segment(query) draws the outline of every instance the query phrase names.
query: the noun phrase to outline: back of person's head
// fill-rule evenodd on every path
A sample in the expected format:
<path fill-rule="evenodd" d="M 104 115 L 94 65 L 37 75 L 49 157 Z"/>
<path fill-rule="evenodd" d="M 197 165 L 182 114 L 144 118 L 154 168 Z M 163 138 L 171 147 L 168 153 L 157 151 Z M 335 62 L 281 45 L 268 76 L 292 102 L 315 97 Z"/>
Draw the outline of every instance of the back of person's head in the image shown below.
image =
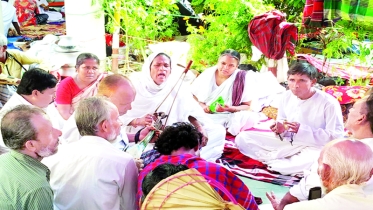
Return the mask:
<path fill-rule="evenodd" d="M 19 105 L 7 112 L 3 117 L 1 123 L 1 131 L 3 138 L 4 144 L 9 148 L 15 150 L 23 150 L 25 143 L 29 140 L 36 139 L 37 135 L 35 128 L 32 123 L 31 118 L 36 115 L 45 115 L 45 112 L 41 109 L 34 106 L 28 105 Z"/>
<path fill-rule="evenodd" d="M 325 186 L 328 193 L 337 187 L 344 185 L 353 184 L 361 184 L 369 180 L 372 175 L 373 171 L 373 151 L 369 146 L 358 140 L 335 140 L 326 144 L 321 152 L 319 162 L 319 168 L 320 170 L 320 164 L 322 164 L 321 171 L 319 170 L 320 177 L 323 182 L 324 188 Z"/>
<path fill-rule="evenodd" d="M 7 37 L 4 36 L 4 34 L 0 33 L 0 46 L 7 46 L 8 40 L 7 42 Z"/>
<path fill-rule="evenodd" d="M 241 58 L 240 55 L 240 53 L 232 49 L 229 49 L 225 50 L 221 53 L 219 58 L 223 56 L 228 55 L 233 58 L 235 58 L 238 62 L 239 63 Z"/>
<path fill-rule="evenodd" d="M 56 87 L 58 81 L 56 77 L 53 75 L 39 68 L 35 68 L 25 72 L 23 75 L 19 85 L 17 89 L 17 93 L 21 95 L 31 95 L 33 90 L 37 90 L 41 92 L 49 88 L 53 88 Z"/>
<path fill-rule="evenodd" d="M 181 171 L 183 171 L 189 169 L 187 166 L 181 164 L 177 165 L 167 163 L 159 165 L 155 168 L 144 177 L 142 184 L 143 197 L 144 199 L 153 188 L 155 186 L 162 180 Z"/>
<path fill-rule="evenodd" d="M 170 155 L 172 151 L 175 151 L 181 148 L 190 149 L 197 148 L 200 144 L 202 139 L 202 135 L 192 124 L 184 122 L 178 122 L 166 127 L 159 137 L 155 144 L 155 149 L 163 155 Z"/>
<path fill-rule="evenodd" d="M 97 64 L 100 64 L 100 60 L 99 59 L 95 54 L 89 53 L 82 53 L 79 55 L 78 56 L 76 60 L 76 68 L 78 68 L 83 64 L 85 60 L 89 59 L 93 59 L 96 60 Z"/>
<path fill-rule="evenodd" d="M 103 96 L 110 97 L 116 90 L 117 92 L 117 88 L 124 83 L 128 83 L 131 87 L 132 85 L 132 84 L 129 79 L 125 76 L 120 74 L 113 74 L 107 76 L 102 80 L 100 82 L 98 86 L 98 93 L 96 93 Z"/>
<path fill-rule="evenodd" d="M 94 136 L 97 135 L 98 129 L 99 124 L 105 120 L 108 120 L 110 117 L 110 113 L 112 109 L 115 109 L 115 106 L 104 97 L 89 97 L 79 102 L 78 106 L 75 111 L 75 118 L 77 127 L 81 136 L 92 135 Z"/>
<path fill-rule="evenodd" d="M 318 73 L 316 68 L 310 64 L 306 62 L 294 62 L 290 67 L 287 73 L 287 76 L 299 74 L 300 75 L 305 75 L 312 80 L 315 79 L 317 79 Z"/>

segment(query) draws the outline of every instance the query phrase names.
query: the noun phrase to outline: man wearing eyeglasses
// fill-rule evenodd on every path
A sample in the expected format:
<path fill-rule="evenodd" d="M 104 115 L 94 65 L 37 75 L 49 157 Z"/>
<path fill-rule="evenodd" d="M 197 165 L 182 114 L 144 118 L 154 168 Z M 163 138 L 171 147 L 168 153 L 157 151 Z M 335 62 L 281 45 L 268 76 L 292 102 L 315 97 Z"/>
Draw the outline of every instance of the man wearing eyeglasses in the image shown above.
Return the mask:
<path fill-rule="evenodd" d="M 56 153 L 58 148 L 58 138 L 61 134 L 60 130 L 54 128 L 45 112 L 39 108 L 29 105 L 19 105 L 7 112 L 1 122 L 1 131 L 5 144 L 11 151 L 0 156 L 0 178 L 1 182 L 0 187 L 0 209 L 28 209 L 32 210 L 43 209 L 53 209 L 53 193 L 49 183 L 50 171 L 47 166 L 39 162 L 44 158 Z"/>
<path fill-rule="evenodd" d="M 316 82 L 317 72 L 316 68 L 307 63 L 296 62 L 288 71 L 288 80 L 289 90 L 284 93 L 279 105 L 278 114 L 276 122 L 270 126 L 271 132 L 245 131 L 240 133 L 236 138 L 236 144 L 240 151 L 247 156 L 260 161 L 268 165 L 269 169 L 276 171 L 286 175 L 291 174 L 302 174 L 304 170 L 308 170 L 317 158 L 322 147 L 331 140 L 343 137 L 344 130 L 342 113 L 338 101 L 332 96 L 313 87 Z"/>
<path fill-rule="evenodd" d="M 51 184 L 54 194 L 54 204 L 56 209 L 135 209 L 135 199 L 138 170 L 134 161 L 130 155 L 115 148 L 111 143 L 115 141 L 120 132 L 122 123 L 119 118 L 119 113 L 117 107 L 108 100 L 101 97 L 89 97 L 81 101 L 75 111 L 75 118 L 77 127 L 82 138 L 78 141 L 67 144 L 61 145 L 58 154 L 43 161 L 51 169 Z"/>

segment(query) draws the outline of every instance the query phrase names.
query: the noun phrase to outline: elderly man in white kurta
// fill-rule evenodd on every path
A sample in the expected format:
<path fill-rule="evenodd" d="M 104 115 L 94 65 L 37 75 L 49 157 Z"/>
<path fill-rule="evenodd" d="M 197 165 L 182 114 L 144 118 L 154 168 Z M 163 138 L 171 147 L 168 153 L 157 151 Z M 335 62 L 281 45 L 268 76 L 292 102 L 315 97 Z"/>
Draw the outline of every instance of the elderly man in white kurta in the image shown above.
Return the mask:
<path fill-rule="evenodd" d="M 254 159 L 256 159 L 268 165 L 269 169 L 285 174 L 302 174 L 304 169 L 309 169 L 318 156 L 321 149 L 326 143 L 334 139 L 343 137 L 343 131 L 344 131 L 342 114 L 340 106 L 337 100 L 326 93 L 316 89 L 312 86 L 316 83 L 317 70 L 308 63 L 297 63 L 293 64 L 288 72 L 288 81 L 290 90 L 285 92 L 279 106 L 277 120 L 274 124 L 262 123 L 261 126 L 266 125 L 273 131 L 266 132 L 250 131 L 241 132 L 236 138 L 236 145 L 242 153 Z"/>
<path fill-rule="evenodd" d="M 216 124 L 206 117 L 202 109 L 194 99 L 192 95 L 186 86 L 185 82 L 177 81 L 181 73 L 176 70 L 176 63 L 173 63 L 168 55 L 164 53 L 157 52 L 150 55 L 146 60 L 143 66 L 142 71 L 137 74 L 132 75 L 130 78 L 136 90 L 136 96 L 131 109 L 127 114 L 121 117 L 124 124 L 132 126 L 129 132 L 134 133 L 142 127 L 151 124 L 153 119 L 152 115 L 155 111 L 160 112 L 164 112 L 169 118 L 162 121 L 167 125 L 177 122 L 190 122 L 195 126 L 203 133 L 206 132 L 208 137 L 208 142 L 206 146 L 201 149 L 201 157 L 207 160 L 213 161 L 220 157 L 224 148 L 225 130 L 223 126 Z"/>

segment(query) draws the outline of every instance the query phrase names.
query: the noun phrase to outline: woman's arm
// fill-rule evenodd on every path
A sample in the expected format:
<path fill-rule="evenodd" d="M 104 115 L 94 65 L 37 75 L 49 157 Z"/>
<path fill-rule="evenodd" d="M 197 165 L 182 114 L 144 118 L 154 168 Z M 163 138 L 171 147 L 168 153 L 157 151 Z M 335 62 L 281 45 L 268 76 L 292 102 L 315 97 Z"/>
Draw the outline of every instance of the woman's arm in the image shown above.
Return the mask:
<path fill-rule="evenodd" d="M 212 113 L 210 111 L 209 105 L 208 107 L 205 103 L 199 101 L 197 97 L 194 95 L 193 96 L 193 97 L 198 103 L 202 108 L 204 111 L 204 112 L 208 113 Z"/>
<path fill-rule="evenodd" d="M 72 105 L 70 104 L 57 104 L 57 109 L 62 117 L 63 118 L 66 120 L 68 120 L 68 118 L 72 115 L 73 111 Z"/>

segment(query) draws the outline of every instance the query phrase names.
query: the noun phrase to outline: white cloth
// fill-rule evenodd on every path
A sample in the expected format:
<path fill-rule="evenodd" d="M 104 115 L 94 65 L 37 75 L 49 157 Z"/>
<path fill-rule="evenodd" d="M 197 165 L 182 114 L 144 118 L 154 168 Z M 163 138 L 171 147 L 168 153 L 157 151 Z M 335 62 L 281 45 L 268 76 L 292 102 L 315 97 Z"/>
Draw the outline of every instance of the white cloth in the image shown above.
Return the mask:
<path fill-rule="evenodd" d="M 4 34 L 6 38 L 10 27 L 13 21 L 18 23 L 18 21 L 16 13 L 16 8 L 11 4 L 7 2 L 3 1 L 1 1 L 2 11 L 2 18 L 3 20 Z"/>
<path fill-rule="evenodd" d="M 284 141 L 280 141 L 279 137 L 269 130 L 269 126 L 274 123 L 269 121 L 264 125 L 269 132 L 253 131 L 245 131 L 240 133 L 236 138 L 236 144 L 240 151 L 245 155 L 268 164 L 269 168 L 284 174 L 302 174 L 304 169 L 309 169 L 318 157 L 322 147 L 331 140 L 343 137 L 344 128 L 341 109 L 339 104 L 335 98 L 324 92 L 316 90 L 315 94 L 310 98 L 306 100 L 301 100 L 294 95 L 291 91 L 287 91 L 282 98 L 278 112 L 277 120 L 281 122 L 285 120 L 289 122 L 296 122 L 301 123 L 297 134 L 293 134 L 293 146 L 289 143 L 292 135 L 290 132 L 286 132 L 283 136 Z"/>
<path fill-rule="evenodd" d="M 295 197 L 300 201 L 308 200 L 309 192 L 310 188 L 321 186 L 320 179 L 320 178 L 317 172 L 318 167 L 318 163 L 319 162 L 315 161 L 310 170 L 305 170 L 304 172 L 304 176 L 297 185 L 291 187 L 289 191 L 291 195 Z M 373 178 L 371 178 L 366 184 L 363 188 L 366 194 L 373 194 Z M 360 140 L 369 146 L 373 149 L 373 138 L 368 138 L 366 139 L 365 139 Z"/>
<path fill-rule="evenodd" d="M 128 154 L 118 150 L 106 140 L 100 137 L 94 136 L 84 136 L 78 141 L 70 144 L 60 145 L 59 150 L 55 155 L 45 158 L 41 161 L 51 170 L 50 182 L 54 195 L 54 209 L 111 209 L 115 210 L 122 209 L 131 210 L 135 209 L 135 197 L 137 189 L 137 182 L 138 170 L 132 157 Z"/>
<path fill-rule="evenodd" d="M 165 114 L 169 114 L 166 126 L 176 122 L 189 122 L 188 117 L 193 116 L 200 122 L 207 133 L 209 140 L 207 146 L 203 147 L 201 153 L 201 157 L 207 160 L 214 161 L 221 156 L 224 147 L 225 131 L 224 127 L 213 122 L 205 116 L 204 112 L 192 95 L 188 88 L 188 85 L 180 81 L 178 83 L 172 91 L 170 95 L 166 98 L 169 93 L 174 86 L 180 76 L 181 72 L 175 72 L 176 67 L 172 66 L 171 73 L 166 81 L 160 85 L 155 84 L 150 75 L 150 64 L 159 53 L 160 52 L 151 54 L 146 60 L 141 71 L 134 73 L 130 78 L 136 90 L 136 96 L 134 101 L 132 104 L 132 109 L 127 112 L 126 115 L 120 117 L 124 125 L 128 125 L 133 119 L 142 117 L 148 114 L 154 113 L 157 107 L 162 104 L 156 112 L 164 112 Z M 130 127 L 129 133 L 134 133 L 139 129 L 139 125 L 137 128 Z M 178 94 L 177 91 L 179 89 L 180 84 L 182 85 Z M 173 107 L 172 104 L 177 93 Z M 165 98 L 167 99 L 162 103 Z"/>
<path fill-rule="evenodd" d="M 239 70 L 234 71 L 231 76 L 220 85 L 217 87 L 216 80 L 217 65 L 206 70 L 195 79 L 191 86 L 191 92 L 199 101 L 204 103 L 209 106 L 221 96 L 223 98 L 226 105 L 232 106 L 233 90 L 233 85 L 237 74 Z M 262 74 L 251 71 L 247 71 L 244 84 L 244 89 L 242 94 L 241 103 L 246 102 L 250 102 L 283 91 L 285 91 L 284 87 L 279 85 L 272 73 L 268 74 Z M 216 123 L 218 123 L 226 127 L 231 134 L 236 135 L 242 130 L 250 128 L 259 121 L 261 115 L 248 111 L 242 111 L 234 113 L 214 113 L 212 114 L 204 113 Z"/>
<path fill-rule="evenodd" d="M 48 0 L 36 0 L 36 1 L 39 11 L 40 14 L 47 14 L 48 16 L 48 21 L 58 21 L 63 19 L 62 16 L 63 15 L 59 12 L 54 11 L 44 10 L 44 8 L 40 6 L 41 4 L 48 5 L 49 5 L 47 1 Z"/>
<path fill-rule="evenodd" d="M 60 143 L 63 144 L 75 142 L 81 139 L 82 137 L 80 134 L 76 124 L 75 115 L 75 111 L 69 118 L 66 122 L 65 125 L 62 130 L 62 135 L 60 138 Z M 111 143 L 120 150 L 123 150 L 129 143 L 129 141 L 128 137 L 126 133 L 126 126 L 121 126 L 121 130 L 116 140 Z"/>
<path fill-rule="evenodd" d="M 373 195 L 366 194 L 363 190 L 361 186 L 357 185 L 344 185 L 339 187 L 338 187 L 333 190 L 320 199 L 315 199 L 315 200 L 299 202 L 291 204 L 285 206 L 284 210 L 300 210 L 298 209 L 307 210 L 323 210 L 321 209 L 329 210 L 352 209 L 365 210 L 369 210 L 373 209 Z"/>
<path fill-rule="evenodd" d="M 20 95 L 16 93 L 13 94 L 13 95 L 7 102 L 3 107 L 0 112 L 0 122 L 2 118 L 9 110 L 10 110 L 14 108 L 18 105 L 33 105 L 25 99 Z M 46 112 L 50 119 L 54 128 L 61 130 L 63 128 L 65 121 L 61 116 L 53 103 L 48 106 L 48 107 L 42 109 Z M 2 136 L 1 134 L 0 136 L 0 146 L 5 146 Z M 0 130 L 0 135 L 1 133 L 1 131 Z"/>

